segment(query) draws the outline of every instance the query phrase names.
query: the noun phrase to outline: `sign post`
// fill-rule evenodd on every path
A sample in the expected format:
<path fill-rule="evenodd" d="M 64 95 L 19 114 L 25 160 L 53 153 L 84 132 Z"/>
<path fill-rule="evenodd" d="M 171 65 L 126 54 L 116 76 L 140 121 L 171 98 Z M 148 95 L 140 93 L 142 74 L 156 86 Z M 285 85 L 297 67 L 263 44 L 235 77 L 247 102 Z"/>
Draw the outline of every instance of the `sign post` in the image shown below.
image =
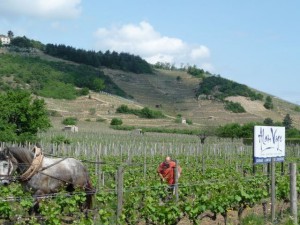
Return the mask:
<path fill-rule="evenodd" d="M 267 126 L 254 126 L 254 134 L 253 151 L 254 151 L 253 158 L 253 164 L 271 163 L 271 204 L 272 224 L 275 220 L 275 162 L 283 162 L 285 155 L 285 127 Z"/>

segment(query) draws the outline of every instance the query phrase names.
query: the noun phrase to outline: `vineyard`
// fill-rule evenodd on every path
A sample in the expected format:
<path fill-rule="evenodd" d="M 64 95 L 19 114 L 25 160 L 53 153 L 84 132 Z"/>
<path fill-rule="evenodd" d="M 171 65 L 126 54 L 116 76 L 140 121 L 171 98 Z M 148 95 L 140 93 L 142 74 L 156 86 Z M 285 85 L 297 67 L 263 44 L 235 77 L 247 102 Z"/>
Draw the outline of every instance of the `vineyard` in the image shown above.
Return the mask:
<path fill-rule="evenodd" d="M 245 212 L 252 208 L 257 208 L 264 220 L 263 224 L 270 224 L 270 179 L 269 168 L 267 164 L 255 166 L 255 173 L 253 173 L 252 156 L 252 146 L 244 145 L 241 140 L 221 139 L 210 137 L 202 144 L 197 136 L 156 134 L 134 135 L 125 132 L 103 133 L 82 132 L 78 133 L 64 133 L 55 131 L 40 135 L 42 147 L 45 155 L 55 157 L 74 157 L 81 160 L 88 168 L 96 191 L 93 209 L 86 213 L 79 210 L 78 203 L 83 202 L 86 194 L 76 190 L 72 193 L 63 192 L 43 198 L 40 203 L 40 215 L 31 216 L 27 213 L 33 202 L 33 198 L 30 193 L 23 190 L 18 182 L 5 186 L 0 186 L 0 222 L 10 224 L 155 224 L 240 224 L 245 216 Z M 276 163 L 276 199 L 277 203 L 276 214 L 276 222 L 282 220 L 289 201 L 289 162 L 299 162 L 300 146 L 286 146 L 286 156 L 285 163 Z M 156 171 L 157 166 L 163 161 L 166 155 L 170 155 L 182 167 L 183 171 L 178 183 L 178 195 L 170 195 L 166 190 L 166 185 L 161 183 Z M 63 134 L 70 142 L 66 144 L 52 144 L 52 139 Z M 299 192 L 300 188 L 299 178 L 297 186 Z"/>

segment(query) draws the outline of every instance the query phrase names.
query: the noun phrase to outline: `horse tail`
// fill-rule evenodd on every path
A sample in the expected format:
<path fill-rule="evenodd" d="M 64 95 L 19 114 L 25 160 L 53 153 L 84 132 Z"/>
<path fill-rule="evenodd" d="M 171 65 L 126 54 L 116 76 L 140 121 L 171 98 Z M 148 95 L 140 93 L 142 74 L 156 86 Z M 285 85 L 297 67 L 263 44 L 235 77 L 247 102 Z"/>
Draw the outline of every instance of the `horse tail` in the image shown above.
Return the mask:
<path fill-rule="evenodd" d="M 88 178 L 85 186 L 86 200 L 86 208 L 88 209 L 92 209 L 93 205 L 93 197 L 94 199 L 95 190 L 92 185 L 90 179 Z"/>

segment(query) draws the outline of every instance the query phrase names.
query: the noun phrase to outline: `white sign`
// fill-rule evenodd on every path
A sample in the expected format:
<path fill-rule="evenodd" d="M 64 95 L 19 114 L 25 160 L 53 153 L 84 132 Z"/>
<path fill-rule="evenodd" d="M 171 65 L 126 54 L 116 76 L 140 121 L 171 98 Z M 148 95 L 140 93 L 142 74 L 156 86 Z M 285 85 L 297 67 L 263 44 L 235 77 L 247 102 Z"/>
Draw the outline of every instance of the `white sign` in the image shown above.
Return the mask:
<path fill-rule="evenodd" d="M 280 162 L 284 161 L 285 151 L 285 127 L 267 126 L 255 126 L 254 129 L 254 163 L 266 163 L 271 162 L 271 158 L 274 158 L 276 162 L 280 161 Z"/>

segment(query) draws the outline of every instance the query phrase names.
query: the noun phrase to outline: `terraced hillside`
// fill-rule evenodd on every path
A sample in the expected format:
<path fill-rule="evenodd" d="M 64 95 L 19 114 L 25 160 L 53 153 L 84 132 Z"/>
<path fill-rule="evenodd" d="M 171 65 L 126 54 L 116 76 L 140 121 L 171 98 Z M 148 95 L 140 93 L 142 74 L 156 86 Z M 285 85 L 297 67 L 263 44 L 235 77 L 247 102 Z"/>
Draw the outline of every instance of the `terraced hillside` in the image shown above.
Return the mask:
<path fill-rule="evenodd" d="M 112 95 L 105 93 L 92 93 L 91 96 L 84 96 L 72 101 L 62 100 L 46 99 L 49 109 L 56 111 L 64 117 L 69 116 L 74 116 L 83 121 L 95 121 L 100 119 L 105 121 L 108 125 L 112 118 L 117 117 L 122 119 L 125 125 L 142 126 L 155 126 L 173 128 L 185 128 L 189 126 L 193 128 L 206 128 L 215 127 L 229 123 L 237 122 L 242 124 L 255 121 L 262 121 L 266 118 L 270 118 L 274 121 L 282 121 L 285 115 L 289 113 L 293 120 L 293 124 L 296 128 L 300 128 L 300 113 L 293 110 L 295 105 L 273 97 L 274 109 L 269 111 L 263 106 L 264 102 L 260 101 L 252 101 L 242 96 L 230 97 L 226 99 L 235 102 L 239 102 L 245 109 L 247 113 L 233 113 L 225 110 L 222 102 L 214 100 L 195 99 L 195 89 L 201 81 L 197 78 L 193 77 L 185 72 L 175 71 L 157 70 L 155 74 L 139 74 L 127 73 L 119 70 L 103 69 L 104 73 L 112 78 L 112 80 L 128 94 L 133 98 L 131 100 Z M 123 104 L 125 104 L 132 108 L 142 108 L 146 106 L 154 109 L 163 111 L 168 117 L 164 119 L 154 119 L 156 120 L 142 119 L 134 115 L 115 114 L 116 108 Z M 179 124 L 174 122 L 175 117 L 179 114 L 188 119 L 192 120 L 193 125 Z M 181 77 L 180 82 L 176 77 Z"/>
<path fill-rule="evenodd" d="M 174 72 L 170 73 L 161 69 L 154 74 L 140 74 L 124 73 L 123 71 L 119 71 L 104 69 L 105 74 L 110 76 L 116 84 L 122 88 L 126 92 L 133 97 L 136 101 L 153 108 L 158 106 L 164 110 L 171 113 L 175 113 L 179 110 L 185 110 L 181 108 L 177 109 L 179 103 L 183 103 L 190 100 L 195 98 L 194 88 L 196 88 L 199 82 L 198 79 L 181 72 Z M 177 76 L 179 76 L 183 79 L 181 81 L 177 81 Z M 184 76 L 184 79 L 181 77 Z"/>
<path fill-rule="evenodd" d="M 274 121 L 282 121 L 286 114 L 290 114 L 293 120 L 293 125 L 298 128 L 300 127 L 300 113 L 294 110 L 295 105 L 274 97 L 273 96 L 274 110 L 269 110 L 265 109 L 263 101 L 253 101 L 241 96 L 231 97 L 227 99 L 234 102 L 239 102 L 245 109 L 247 113 L 234 113 L 224 110 L 224 103 L 214 100 L 195 99 L 195 90 L 201 80 L 190 75 L 184 72 L 178 71 L 156 70 L 156 74 L 130 74 L 119 71 L 104 69 L 105 74 L 109 75 L 117 85 L 134 98 L 134 100 L 142 104 L 153 108 L 157 106 L 166 113 L 174 116 L 180 114 L 192 120 L 194 124 L 207 127 L 214 127 L 228 123 L 236 122 L 240 123 L 244 123 L 256 121 L 262 121 L 266 118 L 270 118 Z M 259 92 L 266 96 L 269 94 Z M 177 77 L 181 78 L 178 83 Z"/>
<path fill-rule="evenodd" d="M 161 119 L 148 119 L 140 118 L 137 116 L 129 114 L 122 114 L 116 113 L 116 109 L 121 105 L 124 104 L 131 108 L 136 109 L 141 109 L 145 106 L 134 101 L 106 93 L 92 93 L 88 96 L 83 96 L 71 101 L 69 100 L 63 100 L 44 98 L 47 105 L 48 109 L 55 113 L 55 115 L 52 119 L 56 128 L 63 127 L 60 122 L 66 117 L 76 117 L 80 122 L 82 128 L 83 123 L 86 130 L 92 130 L 98 128 L 100 129 L 108 127 L 110 122 L 114 118 L 121 118 L 124 125 L 132 126 L 147 127 L 153 127 L 157 126 L 169 128 L 185 128 L 189 125 L 175 123 L 175 118 L 171 116 Z M 196 125 L 190 125 L 190 127 L 199 127 Z M 98 121 L 97 125 L 90 122 L 94 122 Z"/>

